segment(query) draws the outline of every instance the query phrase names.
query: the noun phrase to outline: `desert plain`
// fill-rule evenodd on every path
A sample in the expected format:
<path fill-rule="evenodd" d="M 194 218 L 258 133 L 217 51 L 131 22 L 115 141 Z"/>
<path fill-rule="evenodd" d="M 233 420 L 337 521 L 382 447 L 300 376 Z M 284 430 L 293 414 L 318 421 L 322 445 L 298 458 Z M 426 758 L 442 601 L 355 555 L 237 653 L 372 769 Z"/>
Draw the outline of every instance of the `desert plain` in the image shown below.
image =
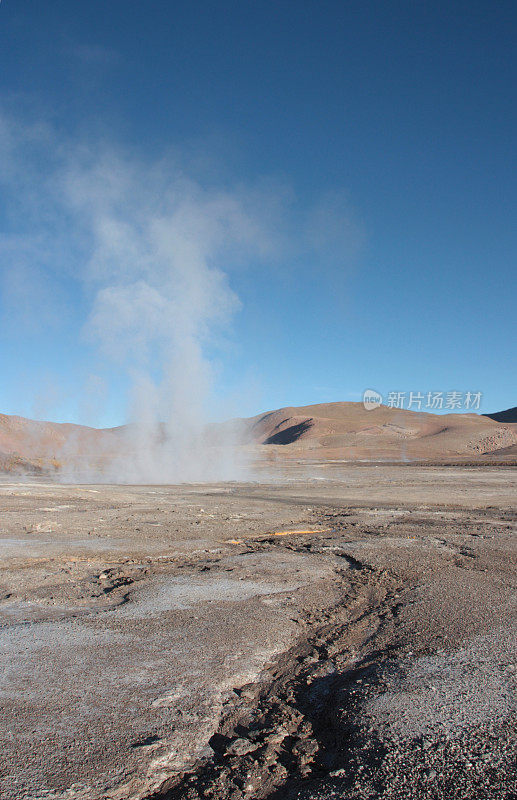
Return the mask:
<path fill-rule="evenodd" d="M 5 800 L 172 800 L 202 798 L 229 800 L 356 798 L 516 798 L 516 587 L 515 504 L 517 473 L 511 465 L 313 464 L 310 470 L 292 460 L 272 480 L 167 486 L 65 485 L 44 477 L 5 475 L 0 486 L 1 525 L 0 626 L 0 796 Z"/>

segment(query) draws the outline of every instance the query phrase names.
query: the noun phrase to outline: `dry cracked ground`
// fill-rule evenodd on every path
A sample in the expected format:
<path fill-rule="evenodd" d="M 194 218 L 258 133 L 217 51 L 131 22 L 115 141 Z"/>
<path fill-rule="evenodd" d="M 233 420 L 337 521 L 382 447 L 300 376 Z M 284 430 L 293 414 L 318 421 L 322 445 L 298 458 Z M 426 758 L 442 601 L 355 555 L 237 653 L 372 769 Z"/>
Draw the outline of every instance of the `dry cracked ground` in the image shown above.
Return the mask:
<path fill-rule="evenodd" d="M 272 483 L 168 486 L 79 486 L 5 482 L 0 485 L 0 660 L 0 795 L 3 800 L 39 799 L 256 800 L 352 798 L 509 798 L 517 797 L 515 715 L 516 556 L 514 511 L 517 471 L 511 468 L 487 468 L 364 466 L 332 473 L 323 467 L 310 480 L 301 473 Z"/>

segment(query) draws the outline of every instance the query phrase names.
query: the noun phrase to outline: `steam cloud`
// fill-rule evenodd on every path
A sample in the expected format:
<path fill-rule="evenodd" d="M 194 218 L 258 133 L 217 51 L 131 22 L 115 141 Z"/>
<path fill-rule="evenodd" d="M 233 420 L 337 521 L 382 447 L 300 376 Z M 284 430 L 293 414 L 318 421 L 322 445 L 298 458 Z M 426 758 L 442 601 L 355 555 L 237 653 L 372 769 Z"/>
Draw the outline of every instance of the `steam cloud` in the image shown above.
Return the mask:
<path fill-rule="evenodd" d="M 3 284 L 12 292 L 14 287 L 27 303 L 32 285 L 46 288 L 47 323 L 55 316 L 48 311 L 54 288 L 62 277 L 80 282 L 91 303 L 83 331 L 105 357 L 127 373 L 132 387 L 129 425 L 103 438 L 94 453 L 85 454 L 85 440 L 69 443 L 64 478 L 139 483 L 171 482 L 240 478 L 244 476 L 238 428 L 208 426 L 210 398 L 215 376 L 214 355 L 241 303 L 229 284 L 228 271 L 238 264 L 273 259 L 289 238 L 289 193 L 282 189 L 222 188 L 197 181 L 185 175 L 177 158 L 169 157 L 153 162 L 107 147 L 74 146 L 47 126 L 22 126 L 0 115 L 0 153 L 3 188 L 12 194 L 15 222 L 0 238 L 0 252 L 9 259 L 11 281 Z M 307 247 L 333 248 L 334 239 L 341 250 L 353 250 L 359 235 L 337 198 L 325 199 L 306 222 Z M 332 231 L 325 222 L 332 219 Z"/>
<path fill-rule="evenodd" d="M 224 333 L 240 304 L 221 265 L 264 252 L 270 239 L 263 225 L 254 218 L 251 197 L 239 193 L 204 188 L 176 171 L 173 164 L 161 163 L 160 168 L 135 166 L 108 154 L 100 161 L 70 168 L 63 177 L 64 194 L 86 228 L 91 250 L 86 270 L 98 287 L 85 329 L 107 357 L 124 364 L 132 379 L 132 403 L 130 423 L 122 433 L 121 452 L 104 463 L 103 475 L 112 482 L 148 483 L 243 478 L 243 462 L 238 456 L 238 430 L 227 425 L 223 430 L 208 426 L 207 409 L 215 373 L 209 352 Z"/>

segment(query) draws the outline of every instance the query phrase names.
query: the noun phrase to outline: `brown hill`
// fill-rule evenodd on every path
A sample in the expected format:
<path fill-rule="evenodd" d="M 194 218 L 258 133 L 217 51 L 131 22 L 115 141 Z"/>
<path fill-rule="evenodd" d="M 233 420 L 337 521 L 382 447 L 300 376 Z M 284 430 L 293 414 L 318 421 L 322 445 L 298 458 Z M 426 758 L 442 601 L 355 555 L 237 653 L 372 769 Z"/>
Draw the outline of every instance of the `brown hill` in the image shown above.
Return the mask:
<path fill-rule="evenodd" d="M 18 416 L 0 415 L 0 471 L 33 471 L 37 472 L 50 469 L 58 469 L 70 460 L 76 460 L 79 455 L 86 457 L 96 457 L 117 449 L 117 432 L 121 429 L 99 429 L 68 423 L 56 423 L 33 420 Z"/>
<path fill-rule="evenodd" d="M 251 443 L 261 460 L 385 461 L 472 462 L 501 461 L 509 464 L 517 462 L 517 424 L 500 422 L 483 415 L 458 413 L 441 415 L 382 407 L 367 412 L 362 403 L 338 402 L 300 407 L 287 407 L 246 419 L 210 426 L 211 433 L 207 435 L 207 444 L 220 443 L 223 437 L 236 441 L 235 430 L 239 428 L 239 439 L 248 450 Z M 45 471 L 83 462 L 100 465 L 120 450 L 122 434 L 126 428 L 98 429 L 78 425 L 35 421 L 16 416 L 0 415 L 0 471 Z"/>
<path fill-rule="evenodd" d="M 493 458 L 499 453 L 505 458 L 515 458 L 512 450 L 517 444 L 517 424 L 502 424 L 482 415 L 457 413 L 442 415 L 388 408 L 383 406 L 373 410 L 366 410 L 362 403 L 339 402 L 294 408 L 288 407 L 260 415 L 248 421 L 253 440 L 275 449 L 279 456 L 358 461 L 363 460 L 397 461 L 414 460 L 430 461 L 453 460 L 484 460 L 488 457 Z"/>

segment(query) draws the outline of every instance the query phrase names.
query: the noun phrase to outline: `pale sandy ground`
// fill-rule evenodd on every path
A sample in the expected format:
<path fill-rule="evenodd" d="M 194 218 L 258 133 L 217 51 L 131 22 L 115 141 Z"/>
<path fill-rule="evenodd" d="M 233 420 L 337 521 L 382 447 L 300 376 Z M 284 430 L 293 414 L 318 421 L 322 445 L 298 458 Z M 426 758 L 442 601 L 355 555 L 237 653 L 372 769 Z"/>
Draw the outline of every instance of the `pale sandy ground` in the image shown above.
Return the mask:
<path fill-rule="evenodd" d="M 314 468 L 310 475 L 295 466 L 274 483 L 165 486 L 69 486 L 46 483 L 0 483 L 0 667 L 0 798 L 41 798 L 310 798 L 515 797 L 515 610 L 516 588 L 515 509 L 517 470 L 509 468 L 353 467 L 346 469 Z"/>

